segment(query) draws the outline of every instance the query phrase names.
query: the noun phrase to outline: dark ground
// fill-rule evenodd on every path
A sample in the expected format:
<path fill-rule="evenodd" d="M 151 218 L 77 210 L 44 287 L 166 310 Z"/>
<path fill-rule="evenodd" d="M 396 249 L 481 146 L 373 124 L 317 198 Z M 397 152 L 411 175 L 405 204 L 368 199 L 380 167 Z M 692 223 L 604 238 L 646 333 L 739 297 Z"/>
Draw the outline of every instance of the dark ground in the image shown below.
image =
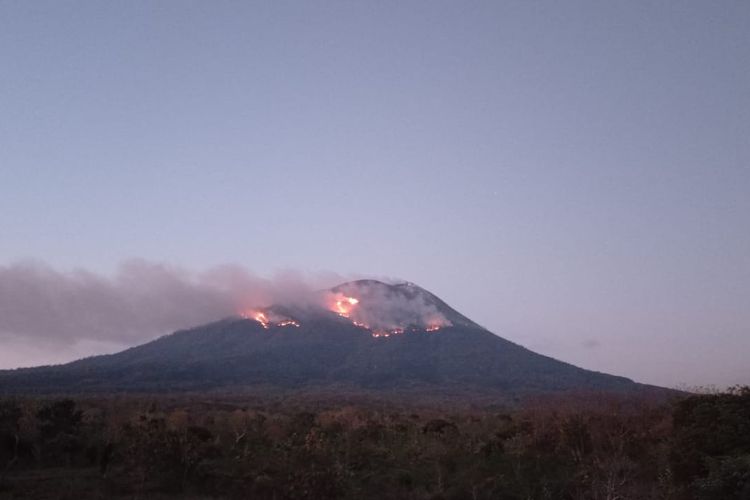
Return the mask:
<path fill-rule="evenodd" d="M 21 398 L 0 400 L 0 498 L 81 499 L 96 498 L 314 498 L 507 499 L 750 499 L 750 388 L 739 388 L 722 394 L 678 396 L 667 402 L 598 393 L 528 399 L 509 405 L 468 405 L 434 400 L 426 401 L 334 395 L 324 397 L 212 394 L 62 398 Z"/>

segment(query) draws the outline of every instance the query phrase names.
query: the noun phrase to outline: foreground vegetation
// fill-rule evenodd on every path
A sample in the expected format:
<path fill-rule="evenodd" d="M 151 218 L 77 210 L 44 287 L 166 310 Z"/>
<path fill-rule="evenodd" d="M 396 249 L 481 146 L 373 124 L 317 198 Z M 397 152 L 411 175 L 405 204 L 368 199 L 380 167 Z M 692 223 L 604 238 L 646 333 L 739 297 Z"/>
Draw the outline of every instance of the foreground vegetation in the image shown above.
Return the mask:
<path fill-rule="evenodd" d="M 93 399 L 20 399 L 0 401 L 0 498 L 254 498 L 573 499 L 750 499 L 750 388 L 739 388 L 720 394 L 687 396 L 662 404 L 604 396 L 536 399 L 512 410 L 391 405 L 378 402 L 351 404 L 316 404 L 308 402 L 249 402 L 237 397 L 116 397 Z"/>

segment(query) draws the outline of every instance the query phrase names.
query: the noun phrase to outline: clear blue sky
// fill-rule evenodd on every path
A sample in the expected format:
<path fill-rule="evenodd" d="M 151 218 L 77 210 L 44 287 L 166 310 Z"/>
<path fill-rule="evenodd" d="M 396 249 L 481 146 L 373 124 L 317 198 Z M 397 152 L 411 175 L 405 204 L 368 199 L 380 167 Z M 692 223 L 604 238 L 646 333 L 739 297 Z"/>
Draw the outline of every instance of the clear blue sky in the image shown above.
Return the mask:
<path fill-rule="evenodd" d="M 61 270 L 81 267 L 108 274 L 124 259 L 137 256 L 198 270 L 226 262 L 239 262 L 262 274 L 285 268 L 399 277 L 421 284 L 494 332 L 538 351 L 587 367 L 661 384 L 750 383 L 750 101 L 750 3 L 744 1 L 618 2 L 387 2 L 213 2 L 164 1 L 93 2 L 0 0 L 0 266 L 33 257 Z M 5 342 L 3 363 L 25 347 Z"/>

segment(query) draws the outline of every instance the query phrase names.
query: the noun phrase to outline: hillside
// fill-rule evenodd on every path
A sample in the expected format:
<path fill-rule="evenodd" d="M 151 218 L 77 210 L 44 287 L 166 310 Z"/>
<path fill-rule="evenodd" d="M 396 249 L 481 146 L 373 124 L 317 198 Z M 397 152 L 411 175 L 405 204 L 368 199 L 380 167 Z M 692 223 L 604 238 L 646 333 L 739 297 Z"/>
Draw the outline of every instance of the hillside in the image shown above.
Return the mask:
<path fill-rule="evenodd" d="M 376 281 L 358 281 L 344 284 L 327 291 L 329 307 L 273 307 L 186 330 L 182 330 L 116 354 L 93 357 L 63 365 L 0 371 L 0 393 L 26 393 L 201 390 L 258 386 L 303 389 L 307 387 L 345 387 L 374 391 L 416 390 L 426 392 L 515 394 L 582 390 L 637 391 L 647 388 L 626 378 L 587 370 L 538 354 L 491 333 L 454 310 L 434 295 L 412 284 L 387 285 Z M 378 322 L 364 325 L 363 320 Z"/>

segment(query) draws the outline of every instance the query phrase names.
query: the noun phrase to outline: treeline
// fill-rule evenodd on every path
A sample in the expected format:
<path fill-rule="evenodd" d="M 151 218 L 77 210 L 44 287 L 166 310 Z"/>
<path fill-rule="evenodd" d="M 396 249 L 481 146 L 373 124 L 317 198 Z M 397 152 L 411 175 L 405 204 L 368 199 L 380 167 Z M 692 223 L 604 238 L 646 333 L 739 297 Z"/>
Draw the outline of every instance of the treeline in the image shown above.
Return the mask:
<path fill-rule="evenodd" d="M 366 404 L 320 407 L 306 403 L 265 405 L 173 399 L 112 398 L 71 400 L 22 399 L 0 401 L 0 498 L 227 498 L 290 499 L 294 498 L 527 499 L 632 499 L 717 500 L 750 499 L 750 388 L 737 388 L 724 393 L 684 397 L 665 405 L 640 404 L 636 401 L 597 397 L 596 404 L 583 405 L 579 399 L 540 400 L 512 411 L 436 408 L 409 409 Z"/>

